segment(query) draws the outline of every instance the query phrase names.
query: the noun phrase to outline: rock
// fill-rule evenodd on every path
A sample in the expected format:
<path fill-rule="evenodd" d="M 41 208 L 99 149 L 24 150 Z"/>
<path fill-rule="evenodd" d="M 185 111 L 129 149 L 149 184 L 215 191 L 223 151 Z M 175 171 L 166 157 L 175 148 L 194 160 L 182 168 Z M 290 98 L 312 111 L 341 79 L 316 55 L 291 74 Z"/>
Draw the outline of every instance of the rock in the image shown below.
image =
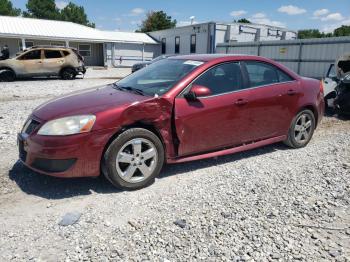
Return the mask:
<path fill-rule="evenodd" d="M 350 169 L 350 163 L 343 163 L 343 168 L 346 169 Z"/>
<path fill-rule="evenodd" d="M 181 228 L 185 228 L 186 226 L 186 220 L 184 219 L 179 219 L 175 221 L 174 220 L 174 224 L 180 227 Z"/>
<path fill-rule="evenodd" d="M 227 218 L 228 218 L 232 215 L 230 213 L 226 212 L 222 211 L 224 212 L 221 212 L 222 217 Z"/>
<path fill-rule="evenodd" d="M 328 216 L 331 217 L 335 217 L 335 212 L 333 210 L 329 210 L 328 212 Z"/>
<path fill-rule="evenodd" d="M 271 256 L 272 259 L 276 259 L 277 260 L 283 257 L 278 253 L 272 253 Z"/>
<path fill-rule="evenodd" d="M 78 222 L 82 214 L 80 212 L 74 211 L 75 212 L 70 212 L 65 214 L 62 218 L 61 220 L 58 224 L 61 226 L 65 226 L 72 225 Z"/>
<path fill-rule="evenodd" d="M 135 221 L 129 220 L 128 223 L 130 226 L 136 229 L 139 229 L 139 226 Z"/>
<path fill-rule="evenodd" d="M 329 255 L 335 258 L 336 257 L 340 256 L 341 254 L 341 252 L 337 250 L 330 250 L 329 253 Z"/>

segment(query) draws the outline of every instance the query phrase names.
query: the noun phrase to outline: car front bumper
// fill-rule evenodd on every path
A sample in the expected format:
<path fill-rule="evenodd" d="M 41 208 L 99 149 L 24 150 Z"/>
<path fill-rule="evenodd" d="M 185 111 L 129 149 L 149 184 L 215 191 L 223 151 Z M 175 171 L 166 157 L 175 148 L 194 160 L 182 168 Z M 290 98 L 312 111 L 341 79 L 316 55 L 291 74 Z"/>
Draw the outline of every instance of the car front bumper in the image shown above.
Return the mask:
<path fill-rule="evenodd" d="M 93 132 L 68 136 L 43 136 L 35 134 L 31 135 L 23 134 L 22 133 L 18 134 L 18 144 L 20 161 L 29 168 L 39 173 L 57 177 L 95 177 L 100 175 L 100 163 L 105 146 L 113 134 L 113 130 L 102 130 Z"/>
<path fill-rule="evenodd" d="M 80 66 L 76 68 L 77 73 L 80 73 L 85 74 L 86 72 L 86 67 L 84 66 Z"/>

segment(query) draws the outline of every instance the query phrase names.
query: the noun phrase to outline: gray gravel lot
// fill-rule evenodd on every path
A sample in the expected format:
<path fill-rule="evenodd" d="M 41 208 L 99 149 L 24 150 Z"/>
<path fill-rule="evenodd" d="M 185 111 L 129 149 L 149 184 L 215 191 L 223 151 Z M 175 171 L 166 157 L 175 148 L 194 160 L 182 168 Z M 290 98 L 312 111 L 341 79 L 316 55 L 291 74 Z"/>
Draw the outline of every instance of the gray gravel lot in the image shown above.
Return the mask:
<path fill-rule="evenodd" d="M 113 82 L 112 77 L 127 74 L 126 70 L 108 72 L 108 77 L 100 78 L 107 73 L 90 71 L 86 78 L 73 81 L 49 80 L 24 81 L 0 84 L 0 261 L 109 261 L 145 260 L 156 261 L 310 261 L 350 261 L 350 120 L 325 117 L 309 145 L 304 149 L 292 150 L 281 144 L 277 144 L 242 153 L 184 164 L 166 166 L 157 182 L 147 188 L 138 191 L 124 192 L 115 189 L 101 177 L 96 179 L 58 179 L 37 174 L 27 169 L 17 162 L 16 135 L 28 115 L 36 106 L 60 94 Z"/>

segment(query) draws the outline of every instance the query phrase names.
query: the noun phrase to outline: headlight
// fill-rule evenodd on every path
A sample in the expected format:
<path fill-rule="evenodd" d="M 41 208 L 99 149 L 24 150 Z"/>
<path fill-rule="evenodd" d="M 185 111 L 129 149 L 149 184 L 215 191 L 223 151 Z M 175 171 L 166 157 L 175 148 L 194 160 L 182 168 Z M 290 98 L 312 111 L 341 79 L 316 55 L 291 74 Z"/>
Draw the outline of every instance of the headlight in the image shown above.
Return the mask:
<path fill-rule="evenodd" d="M 89 132 L 92 128 L 95 122 L 96 118 L 94 115 L 82 115 L 78 116 L 71 116 L 53 120 L 48 122 L 42 126 L 38 132 L 39 135 L 50 136 L 61 136 Z"/>

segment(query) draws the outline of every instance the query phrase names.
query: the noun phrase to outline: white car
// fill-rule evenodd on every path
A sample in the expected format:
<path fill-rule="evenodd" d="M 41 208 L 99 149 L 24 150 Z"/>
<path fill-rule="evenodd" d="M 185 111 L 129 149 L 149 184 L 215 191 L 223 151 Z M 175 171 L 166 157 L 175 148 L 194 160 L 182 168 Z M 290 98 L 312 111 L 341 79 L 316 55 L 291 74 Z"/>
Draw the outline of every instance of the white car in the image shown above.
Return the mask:
<path fill-rule="evenodd" d="M 336 60 L 335 64 L 330 64 L 329 68 L 327 71 L 326 75 L 322 81 L 324 89 L 324 91 L 325 103 L 327 107 L 332 108 L 334 107 L 334 99 L 337 97 L 336 88 L 340 80 L 346 73 L 350 72 L 350 54 L 345 54 L 341 56 Z"/>
<path fill-rule="evenodd" d="M 336 97 L 336 93 L 335 89 L 338 83 L 338 77 L 336 72 L 336 68 L 335 64 L 331 64 L 328 69 L 326 75 L 322 81 L 324 89 L 324 95 L 325 99 L 326 107 L 333 107 L 334 98 Z"/>

